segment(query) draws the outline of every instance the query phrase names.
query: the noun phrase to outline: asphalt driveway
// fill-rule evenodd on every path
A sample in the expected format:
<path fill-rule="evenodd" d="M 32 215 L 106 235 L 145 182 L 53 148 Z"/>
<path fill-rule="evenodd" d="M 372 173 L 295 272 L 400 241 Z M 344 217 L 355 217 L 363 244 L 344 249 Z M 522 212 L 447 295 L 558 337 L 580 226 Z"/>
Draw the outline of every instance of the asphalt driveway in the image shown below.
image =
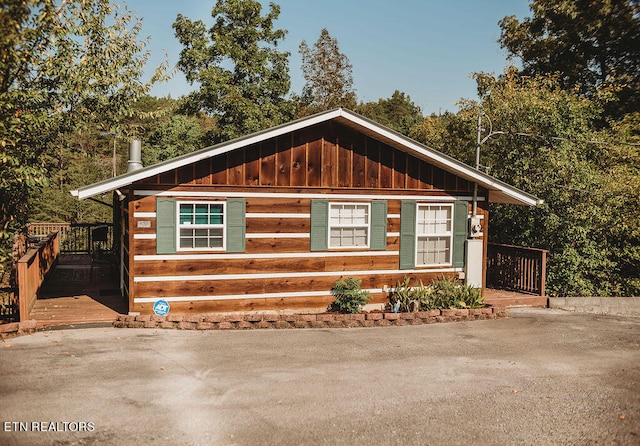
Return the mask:
<path fill-rule="evenodd" d="M 473 445 L 640 444 L 640 319 L 574 314 L 551 310 L 513 309 L 511 319 L 383 328 L 227 331 L 177 331 L 101 328 L 49 331 L 7 340 L 0 347 L 0 445 L 87 445 L 94 444 L 243 445 L 360 444 Z"/>

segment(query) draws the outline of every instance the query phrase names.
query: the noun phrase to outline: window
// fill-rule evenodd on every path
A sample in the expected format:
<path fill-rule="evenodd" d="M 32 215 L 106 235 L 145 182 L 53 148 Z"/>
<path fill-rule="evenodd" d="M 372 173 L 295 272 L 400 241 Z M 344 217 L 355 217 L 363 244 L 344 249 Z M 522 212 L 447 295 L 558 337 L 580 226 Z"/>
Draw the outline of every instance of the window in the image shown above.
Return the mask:
<path fill-rule="evenodd" d="M 416 221 L 417 251 L 416 264 L 420 266 L 429 266 L 446 265 L 451 264 L 451 257 L 453 233 L 453 205 L 432 205 L 418 204 Z"/>
<path fill-rule="evenodd" d="M 358 204 L 354 203 L 331 203 L 329 214 L 329 248 L 345 247 L 352 248 L 365 248 L 369 246 L 370 205 L 367 203 Z"/>
<path fill-rule="evenodd" d="M 178 202 L 178 250 L 221 250 L 225 248 L 225 202 Z"/>

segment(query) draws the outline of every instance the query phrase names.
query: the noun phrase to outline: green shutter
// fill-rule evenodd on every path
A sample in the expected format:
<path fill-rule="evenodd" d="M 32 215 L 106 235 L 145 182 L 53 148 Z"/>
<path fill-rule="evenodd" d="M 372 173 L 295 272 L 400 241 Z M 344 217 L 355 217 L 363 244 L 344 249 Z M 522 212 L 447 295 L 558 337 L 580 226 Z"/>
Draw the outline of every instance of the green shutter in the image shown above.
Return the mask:
<path fill-rule="evenodd" d="M 310 247 L 311 251 L 324 251 L 328 250 L 328 230 L 329 208 L 329 202 L 326 200 L 312 200 L 311 205 L 310 241 Z"/>
<path fill-rule="evenodd" d="M 401 203 L 400 240 L 399 269 L 412 269 L 415 267 L 416 243 L 416 221 L 417 205 L 416 201 L 408 200 L 403 200 Z"/>
<path fill-rule="evenodd" d="M 226 203 L 227 208 L 226 213 L 227 220 L 226 225 L 226 252 L 245 252 L 246 248 L 246 199 L 228 199 Z"/>
<path fill-rule="evenodd" d="M 468 230 L 468 203 L 465 201 L 456 201 L 454 206 L 453 225 L 453 239 L 452 262 L 452 266 L 458 268 L 465 266 L 465 242 L 467 238 Z"/>
<path fill-rule="evenodd" d="M 171 254 L 176 252 L 176 200 L 172 198 L 156 198 L 156 248 L 157 254 Z"/>
<path fill-rule="evenodd" d="M 386 250 L 387 242 L 387 200 L 373 200 L 371 203 L 371 233 L 370 246 L 371 250 Z"/>

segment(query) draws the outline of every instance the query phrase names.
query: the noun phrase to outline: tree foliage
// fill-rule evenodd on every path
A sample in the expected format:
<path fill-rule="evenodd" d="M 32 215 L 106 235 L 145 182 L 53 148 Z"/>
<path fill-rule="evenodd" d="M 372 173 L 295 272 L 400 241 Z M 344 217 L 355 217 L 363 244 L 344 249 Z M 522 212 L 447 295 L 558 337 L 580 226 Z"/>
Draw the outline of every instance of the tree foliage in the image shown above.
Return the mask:
<path fill-rule="evenodd" d="M 502 47 L 507 49 L 510 55 L 522 60 L 524 74 L 529 75 L 559 73 L 561 85 L 566 89 L 575 88 L 583 94 L 594 95 L 605 92 L 612 93 L 619 99 L 619 104 L 610 106 L 609 113 L 617 118 L 630 111 L 637 110 L 640 105 L 640 3 L 636 0 L 582 1 L 566 0 L 533 0 L 530 5 L 533 15 L 521 22 L 512 15 L 500 20 L 501 34 L 499 41 Z"/>
<path fill-rule="evenodd" d="M 174 114 L 153 127 L 145 140 L 146 144 L 143 154 L 143 164 L 146 166 L 174 158 L 181 155 L 195 151 L 202 148 L 203 133 L 201 126 L 195 117 L 178 114 Z"/>
<path fill-rule="evenodd" d="M 427 117 L 420 123 L 414 126 L 408 136 L 430 147 L 444 152 L 457 159 L 470 165 L 475 165 L 475 140 L 472 138 L 475 131 L 477 116 L 472 109 L 464 108 L 457 113 L 447 112 L 439 115 L 433 114 Z"/>
<path fill-rule="evenodd" d="M 133 102 L 150 89 L 152 84 L 163 78 L 165 67 L 161 65 L 147 84 L 140 81 L 148 55 L 144 50 L 145 42 L 137 39 L 141 24 L 128 10 L 115 8 L 109 0 L 59 1 L 47 0 L 3 1 L 0 24 L 0 145 L 2 152 L 0 160 L 0 237 L 6 242 L 15 228 L 24 221 L 27 211 L 28 197 L 48 182 L 48 172 L 51 165 L 56 163 L 62 146 L 69 141 L 66 135 L 75 130 L 92 125 L 110 131 L 117 128 L 122 118 L 130 114 Z"/>
<path fill-rule="evenodd" d="M 410 97 L 403 92 L 395 90 L 391 98 L 385 99 L 380 99 L 376 102 L 372 102 L 360 104 L 355 110 L 361 114 L 377 122 L 401 133 L 405 135 L 409 135 L 414 127 L 421 123 L 424 118 L 420 108 L 416 104 L 412 102 Z"/>
<path fill-rule="evenodd" d="M 487 135 L 489 118 L 495 131 L 506 132 L 492 137 L 482 146 L 481 164 L 490 167 L 492 175 L 543 199 L 544 205 L 531 208 L 509 205 L 492 205 L 490 212 L 490 238 L 494 242 L 544 248 L 549 250 L 547 283 L 549 295 L 640 295 L 640 220 L 637 215 L 639 182 L 640 150 L 638 144 L 638 116 L 628 116 L 625 120 L 614 125 L 614 132 L 597 128 L 603 112 L 601 103 L 562 89 L 562 82 L 554 76 L 520 76 L 513 69 L 500 77 L 481 73 L 476 75 L 481 102 L 463 101 L 457 117 L 446 116 L 442 120 L 432 116 L 426 128 L 434 128 L 445 133 L 440 138 L 444 147 L 453 147 L 460 143 L 466 131 L 468 141 L 475 141 L 475 121 L 480 110 L 484 116 L 483 137 Z M 466 144 L 469 157 L 474 144 Z M 616 141 L 633 142 L 637 145 L 621 144 Z M 462 126 L 463 118 L 470 124 Z"/>
<path fill-rule="evenodd" d="M 177 67 L 185 74 L 188 81 L 199 86 L 198 90 L 188 95 L 186 103 L 189 112 L 202 111 L 216 118 L 218 128 L 212 139 L 217 142 L 238 137 L 285 122 L 293 116 L 293 107 L 285 97 L 289 93 L 290 81 L 288 70 L 289 53 L 277 50 L 278 43 L 285 37 L 285 31 L 274 27 L 280 11 L 280 7 L 270 2 L 268 14 L 262 16 L 262 5 L 257 0 L 218 0 L 210 13 L 215 22 L 209 30 L 201 20 L 193 21 L 179 14 L 173 25 L 176 36 L 183 46 Z"/>
<path fill-rule="evenodd" d="M 352 66 L 347 56 L 340 51 L 337 39 L 331 37 L 327 29 L 323 28 L 318 39 L 311 48 L 307 45 L 306 41 L 302 41 L 299 47 L 299 52 L 302 59 L 302 69 L 305 82 L 299 104 L 298 116 L 303 116 L 327 110 L 341 106 L 352 109 L 356 107 L 356 97 L 353 85 Z"/>

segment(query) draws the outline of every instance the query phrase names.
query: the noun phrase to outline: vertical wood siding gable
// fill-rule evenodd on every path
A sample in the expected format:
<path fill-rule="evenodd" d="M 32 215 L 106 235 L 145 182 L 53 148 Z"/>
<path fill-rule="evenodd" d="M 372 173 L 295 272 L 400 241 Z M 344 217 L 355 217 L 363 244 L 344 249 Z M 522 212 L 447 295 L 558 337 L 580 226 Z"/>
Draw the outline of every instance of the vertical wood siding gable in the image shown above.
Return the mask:
<path fill-rule="evenodd" d="M 176 200 L 172 198 L 157 198 L 156 203 L 156 248 L 157 254 L 171 254 L 176 252 L 176 228 L 177 224 L 176 219 Z"/>

